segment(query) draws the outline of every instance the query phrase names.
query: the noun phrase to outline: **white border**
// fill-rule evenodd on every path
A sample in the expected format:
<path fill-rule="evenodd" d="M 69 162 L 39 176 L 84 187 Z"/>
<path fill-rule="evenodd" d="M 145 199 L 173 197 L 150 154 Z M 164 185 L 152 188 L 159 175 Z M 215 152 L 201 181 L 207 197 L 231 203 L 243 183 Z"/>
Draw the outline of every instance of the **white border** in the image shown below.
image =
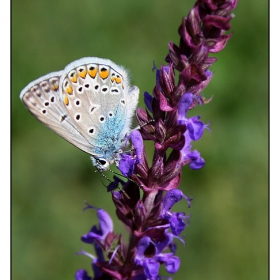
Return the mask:
<path fill-rule="evenodd" d="M 10 241 L 11 240 L 10 223 L 11 208 L 10 201 L 11 201 L 10 194 L 10 123 L 11 119 L 7 116 L 11 116 L 10 108 L 11 92 L 10 86 L 11 82 L 10 75 L 10 29 L 6 27 L 10 25 L 10 1 L 1 1 L 0 18 L 1 49 L 1 62 L 2 66 L 0 69 L 1 73 L 0 75 L 4 82 L 1 85 L 2 110 L 5 110 L 2 112 L 1 125 L 0 162 L 1 178 L 0 195 L 1 201 L 0 205 L 1 237 L 1 249 L 0 253 L 1 263 L 1 267 L 6 269 L 1 270 L 1 278 L 6 279 L 10 279 L 10 265 L 11 255 L 10 248 L 11 250 Z"/>

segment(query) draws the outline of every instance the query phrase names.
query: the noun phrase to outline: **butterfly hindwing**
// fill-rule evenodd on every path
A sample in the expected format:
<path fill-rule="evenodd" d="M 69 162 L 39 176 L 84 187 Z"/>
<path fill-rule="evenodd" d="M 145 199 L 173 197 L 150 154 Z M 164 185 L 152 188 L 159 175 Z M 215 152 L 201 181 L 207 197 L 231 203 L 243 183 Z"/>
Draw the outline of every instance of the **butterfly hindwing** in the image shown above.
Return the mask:
<path fill-rule="evenodd" d="M 130 108 L 130 97 L 128 93 L 130 90 L 129 81 L 126 70 L 122 67 L 118 66 L 109 60 L 93 58 L 84 58 L 69 64 L 65 69 L 64 74 L 61 79 L 62 97 L 68 114 L 83 135 L 92 145 L 93 154 L 100 155 L 111 154 L 118 148 L 120 141 L 130 129 L 131 118 L 134 112 L 136 104 L 133 102 L 133 109 Z M 137 101 L 139 92 L 138 87 L 132 87 L 137 89 Z"/>
<path fill-rule="evenodd" d="M 52 130 L 60 136 L 80 149 L 86 152 L 91 152 L 88 148 L 89 144 L 85 138 L 81 135 L 79 131 L 76 127 L 74 123 L 70 120 L 67 114 L 61 101 L 59 84 L 61 76 L 63 71 L 51 73 L 36 80 L 31 83 L 24 88 L 19 96 L 27 108 L 35 117 Z"/>

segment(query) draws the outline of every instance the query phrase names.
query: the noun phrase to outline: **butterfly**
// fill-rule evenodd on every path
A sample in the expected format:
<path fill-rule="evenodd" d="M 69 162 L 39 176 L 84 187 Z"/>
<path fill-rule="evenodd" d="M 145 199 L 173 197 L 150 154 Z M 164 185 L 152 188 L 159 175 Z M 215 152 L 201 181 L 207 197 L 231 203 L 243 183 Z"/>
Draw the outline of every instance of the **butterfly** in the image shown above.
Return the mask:
<path fill-rule="evenodd" d="M 110 164 L 114 163 L 118 164 L 119 159 L 126 142 L 126 138 L 129 133 L 132 120 L 138 102 L 139 94 L 139 89 L 135 86 L 130 86 L 128 72 L 124 67 L 117 65 L 108 59 L 92 57 L 86 57 L 77 60 L 66 66 L 64 70 L 48 74 L 28 84 L 20 93 L 20 98 L 29 111 L 41 122 L 60 136 L 78 148 L 90 155 L 94 166 L 101 172 L 105 171 L 109 169 Z"/>

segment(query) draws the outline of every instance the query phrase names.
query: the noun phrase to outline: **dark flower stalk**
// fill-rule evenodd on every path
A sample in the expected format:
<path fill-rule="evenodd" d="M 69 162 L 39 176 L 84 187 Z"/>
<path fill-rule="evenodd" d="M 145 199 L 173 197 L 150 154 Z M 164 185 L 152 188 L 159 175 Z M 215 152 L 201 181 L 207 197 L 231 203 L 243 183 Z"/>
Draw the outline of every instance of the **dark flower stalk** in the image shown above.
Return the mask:
<path fill-rule="evenodd" d="M 134 147 L 133 152 L 122 153 L 119 165 L 120 171 L 132 180 L 125 182 L 116 177 L 114 182 L 107 189 L 112 190 L 120 183 L 124 191 L 112 191 L 112 198 L 115 205 L 118 218 L 130 229 L 129 246 L 125 246 L 121 235 L 113 233 L 113 224 L 109 215 L 103 210 L 87 205 L 87 208 L 96 208 L 99 221 L 99 227 L 93 226 L 89 232 L 82 237 L 82 241 L 93 245 L 95 250 L 95 257 L 83 252 L 79 253 L 92 257 L 93 278 L 88 275 L 86 271 L 80 269 L 76 274 L 76 280 L 105 279 L 160 279 L 159 268 L 163 264 L 168 274 L 175 274 L 180 266 L 180 259 L 175 255 L 176 249 L 175 238 L 184 243 L 180 235 L 188 224 L 190 216 L 186 216 L 184 212 L 171 212 L 173 205 L 184 198 L 190 208 L 192 198 L 185 196 L 179 188 L 183 166 L 187 165 L 194 170 L 202 168 L 205 162 L 197 150 L 192 150 L 191 142 L 199 140 L 209 125 L 202 122 L 200 116 L 186 117 L 187 112 L 196 106 L 208 103 L 211 99 L 207 99 L 201 94 L 212 78 L 212 73 L 209 69 L 217 59 L 208 55 L 222 50 L 231 36 L 224 33 L 230 29 L 231 12 L 236 6 L 238 0 L 197 0 L 187 17 L 183 18 L 182 23 L 179 28 L 180 42 L 178 46 L 171 42 L 166 60 L 167 64 L 156 69 L 156 84 L 151 95 L 145 91 L 144 98 L 147 109 L 137 108 L 137 119 L 141 129 L 132 131 L 129 137 Z M 150 140 L 154 142 L 154 152 L 151 166 L 149 166 L 143 140 Z M 175 70 L 179 76 L 178 83 L 175 82 Z"/>

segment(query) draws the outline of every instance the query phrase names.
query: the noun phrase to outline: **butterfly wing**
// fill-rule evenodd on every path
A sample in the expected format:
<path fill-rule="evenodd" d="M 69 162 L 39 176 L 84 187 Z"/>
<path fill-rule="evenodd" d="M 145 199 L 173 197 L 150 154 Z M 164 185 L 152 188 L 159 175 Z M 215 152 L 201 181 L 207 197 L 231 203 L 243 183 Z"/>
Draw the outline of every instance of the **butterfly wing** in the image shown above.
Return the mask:
<path fill-rule="evenodd" d="M 123 144 L 122 140 L 129 131 L 132 117 L 134 113 L 138 100 L 139 90 L 137 87 L 130 87 L 129 80 L 126 70 L 107 59 L 86 57 L 75 61 L 69 64 L 64 70 L 46 75 L 36 80 L 23 89 L 20 96 L 25 105 L 33 115 L 48 127 L 66 140 L 80 149 L 94 156 L 94 158 L 101 158 L 111 164 L 115 159 L 114 154 L 121 148 Z"/>
<path fill-rule="evenodd" d="M 138 100 L 139 91 L 137 87 L 133 87 L 133 91 L 138 93 L 127 95 L 130 91 L 129 81 L 126 70 L 122 67 L 118 66 L 111 61 L 106 59 L 94 58 L 86 57 L 73 62 L 66 67 L 62 76 L 60 86 L 62 90 L 62 99 L 64 103 L 66 112 L 80 132 L 92 145 L 92 153 L 98 157 L 103 157 L 110 162 L 112 154 L 121 147 L 120 141 L 129 130 L 130 123 Z M 133 100 L 133 104 L 129 103 Z"/>
<path fill-rule="evenodd" d="M 26 107 L 35 117 L 52 130 L 66 140 L 80 149 L 88 153 L 91 153 L 90 144 L 83 136 L 69 117 L 66 112 L 62 101 L 61 100 L 61 91 L 59 83 L 63 71 L 51 73 L 34 81 L 25 87 L 21 92 L 20 97 Z"/>

